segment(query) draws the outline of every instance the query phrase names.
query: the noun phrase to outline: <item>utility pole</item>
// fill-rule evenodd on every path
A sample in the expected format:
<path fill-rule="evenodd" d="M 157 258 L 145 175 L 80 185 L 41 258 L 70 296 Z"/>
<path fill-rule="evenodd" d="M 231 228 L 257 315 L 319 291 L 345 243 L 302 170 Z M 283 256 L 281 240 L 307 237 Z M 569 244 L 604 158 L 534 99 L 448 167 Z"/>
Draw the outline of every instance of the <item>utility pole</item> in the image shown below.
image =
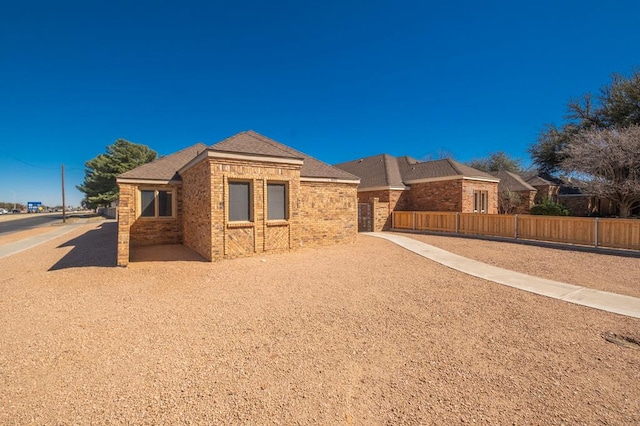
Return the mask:
<path fill-rule="evenodd" d="M 64 165 L 63 163 L 61 168 L 62 186 L 62 217 L 63 223 L 66 223 L 66 214 L 65 195 L 64 174 Z"/>

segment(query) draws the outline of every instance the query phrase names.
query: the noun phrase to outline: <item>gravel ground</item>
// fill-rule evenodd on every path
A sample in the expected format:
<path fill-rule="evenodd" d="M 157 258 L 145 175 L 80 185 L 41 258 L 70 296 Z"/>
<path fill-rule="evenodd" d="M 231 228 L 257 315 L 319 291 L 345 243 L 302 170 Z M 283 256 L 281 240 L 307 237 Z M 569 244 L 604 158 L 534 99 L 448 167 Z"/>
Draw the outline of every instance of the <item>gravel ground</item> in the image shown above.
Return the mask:
<path fill-rule="evenodd" d="M 628 252 L 636 257 L 585 252 L 558 248 L 548 248 L 523 244 L 472 239 L 467 238 L 406 233 L 398 233 L 466 257 L 511 270 L 549 279 L 587 287 L 636 297 L 640 297 L 640 253 Z"/>
<path fill-rule="evenodd" d="M 355 244 L 209 263 L 186 254 L 178 262 L 166 262 L 158 249 L 137 251 L 138 262 L 125 269 L 108 266 L 115 264 L 115 225 L 85 225 L 65 236 L 0 261 L 0 423 L 5 424 L 407 424 L 640 424 L 640 350 L 607 343 L 601 334 L 611 332 L 640 339 L 640 321 L 531 294 L 461 274 L 380 239 L 360 236 Z M 561 269 L 583 277 L 592 265 L 576 264 L 576 259 L 562 251 L 555 260 Z M 593 262 L 613 266 L 608 275 L 616 275 L 621 267 L 637 268 L 637 260 L 596 255 Z M 548 249 L 515 245 L 502 252 L 510 259 L 542 253 Z M 484 250 L 486 241 L 463 240 L 470 250 Z"/>

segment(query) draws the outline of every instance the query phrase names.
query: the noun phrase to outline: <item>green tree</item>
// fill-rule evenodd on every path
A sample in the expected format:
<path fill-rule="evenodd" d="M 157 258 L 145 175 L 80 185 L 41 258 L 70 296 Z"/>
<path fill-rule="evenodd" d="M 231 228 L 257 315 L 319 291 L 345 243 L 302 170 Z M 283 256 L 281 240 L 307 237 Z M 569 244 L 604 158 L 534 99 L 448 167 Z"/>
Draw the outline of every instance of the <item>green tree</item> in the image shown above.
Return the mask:
<path fill-rule="evenodd" d="M 466 163 L 468 166 L 487 172 L 507 171 L 514 173 L 519 173 L 523 172 L 522 161 L 523 160 L 511 157 L 503 151 L 497 151 L 499 152 L 491 153 L 488 157 L 472 160 Z"/>
<path fill-rule="evenodd" d="M 627 78 L 619 74 L 614 74 L 610 83 L 600 89 L 599 94 L 595 96 L 589 93 L 577 99 L 571 99 L 567 105 L 566 123 L 559 127 L 555 125 L 546 125 L 539 135 L 535 144 L 531 145 L 529 149 L 533 162 L 540 171 L 551 173 L 562 171 L 562 164 L 567 158 L 566 148 L 569 141 L 582 131 L 594 129 L 606 129 L 627 127 L 640 124 L 640 71 L 636 70 Z"/>
<path fill-rule="evenodd" d="M 144 164 L 154 161 L 157 157 L 157 153 L 145 145 L 136 144 L 123 139 L 117 139 L 114 144 L 107 146 L 105 154 L 101 154 L 85 163 L 85 178 L 82 185 L 78 185 L 77 189 L 86 194 L 82 204 L 92 208 L 109 205 L 118 198 L 118 187 L 116 181 L 118 175 Z"/>

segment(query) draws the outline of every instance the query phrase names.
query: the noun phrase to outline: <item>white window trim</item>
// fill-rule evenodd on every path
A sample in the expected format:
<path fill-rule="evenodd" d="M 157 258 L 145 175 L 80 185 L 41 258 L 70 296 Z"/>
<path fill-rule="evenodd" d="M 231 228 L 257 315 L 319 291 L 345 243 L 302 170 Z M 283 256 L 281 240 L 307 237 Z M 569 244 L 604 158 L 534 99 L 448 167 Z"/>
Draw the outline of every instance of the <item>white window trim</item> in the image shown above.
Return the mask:
<path fill-rule="evenodd" d="M 474 213 L 487 214 L 488 212 L 488 191 L 484 190 L 473 190 L 473 207 Z"/>

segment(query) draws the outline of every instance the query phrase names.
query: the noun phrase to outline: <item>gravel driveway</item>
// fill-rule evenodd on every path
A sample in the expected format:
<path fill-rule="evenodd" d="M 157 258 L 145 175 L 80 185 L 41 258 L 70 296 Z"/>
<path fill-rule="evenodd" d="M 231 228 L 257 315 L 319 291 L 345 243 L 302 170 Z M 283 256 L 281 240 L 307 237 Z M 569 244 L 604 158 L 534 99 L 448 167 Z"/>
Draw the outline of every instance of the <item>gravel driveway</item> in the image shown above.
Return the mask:
<path fill-rule="evenodd" d="M 163 262 L 154 250 L 138 252 L 138 259 L 158 259 L 131 263 L 130 268 L 115 268 L 115 235 L 113 225 L 83 225 L 71 234 L 0 261 L 0 424 L 121 424 L 439 424 L 472 423 L 507 424 L 640 424 L 640 351 L 606 342 L 601 334 L 611 332 L 640 339 L 640 321 L 522 292 L 455 272 L 378 238 L 360 236 L 355 244 L 209 263 L 185 254 L 180 262 Z M 573 269 L 575 278 L 602 272 L 601 279 L 613 279 L 624 267 L 635 270 L 628 278 L 638 281 L 638 260 L 580 253 L 566 261 L 563 251 L 555 259 L 564 274 Z M 550 249 L 512 245 L 502 255 L 511 260 Z M 464 240 L 465 250 L 498 253 L 492 242 Z"/>

